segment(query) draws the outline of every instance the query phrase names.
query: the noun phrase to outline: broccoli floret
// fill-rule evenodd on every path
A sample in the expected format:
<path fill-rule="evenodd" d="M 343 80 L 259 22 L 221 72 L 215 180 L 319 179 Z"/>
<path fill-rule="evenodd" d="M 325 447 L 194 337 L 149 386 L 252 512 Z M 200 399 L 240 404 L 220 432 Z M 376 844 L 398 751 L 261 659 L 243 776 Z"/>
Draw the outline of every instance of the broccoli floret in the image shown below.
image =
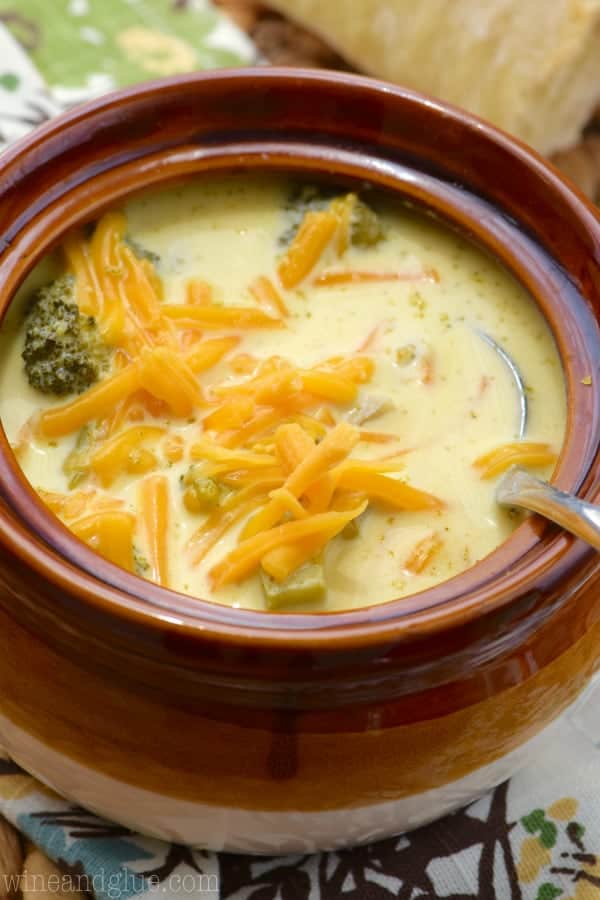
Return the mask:
<path fill-rule="evenodd" d="M 34 297 L 27 314 L 25 326 L 25 341 L 22 355 L 28 380 L 31 386 L 44 393 L 59 395 L 82 392 L 98 379 L 108 361 L 108 349 L 102 341 L 94 318 L 80 314 L 75 297 L 74 280 L 71 276 L 63 276 L 38 291 Z"/>
<path fill-rule="evenodd" d="M 183 490 L 183 502 L 189 512 L 194 513 L 208 513 L 220 504 L 221 497 L 221 488 L 217 481 L 202 474 L 202 467 L 196 464 L 192 464 L 180 479 Z"/>
<path fill-rule="evenodd" d="M 261 568 L 260 573 L 267 609 L 276 609 L 301 604 L 314 604 L 324 600 L 326 593 L 326 585 L 323 567 L 321 563 L 313 561 L 304 564 L 283 581 L 279 583 L 272 578 Z"/>
<path fill-rule="evenodd" d="M 343 195 L 339 190 L 330 186 L 316 185 L 303 185 L 294 188 L 285 206 L 286 215 L 290 224 L 279 238 L 279 243 L 283 245 L 289 244 L 295 235 L 307 211 L 319 211 L 327 208 L 333 200 L 353 199 L 351 220 L 350 239 L 352 244 L 363 247 L 374 246 L 384 235 L 379 215 L 356 194 Z"/>
<path fill-rule="evenodd" d="M 362 200 L 357 199 L 352 210 L 351 227 L 351 243 L 358 246 L 367 247 L 373 246 L 381 240 L 384 235 L 380 219 L 376 212 Z"/>
<path fill-rule="evenodd" d="M 331 201 L 339 195 L 339 190 L 325 185 L 302 184 L 294 186 L 285 205 L 286 218 L 289 223 L 288 226 L 279 238 L 280 245 L 284 246 L 292 242 L 306 212 L 321 210 L 327 208 Z"/>

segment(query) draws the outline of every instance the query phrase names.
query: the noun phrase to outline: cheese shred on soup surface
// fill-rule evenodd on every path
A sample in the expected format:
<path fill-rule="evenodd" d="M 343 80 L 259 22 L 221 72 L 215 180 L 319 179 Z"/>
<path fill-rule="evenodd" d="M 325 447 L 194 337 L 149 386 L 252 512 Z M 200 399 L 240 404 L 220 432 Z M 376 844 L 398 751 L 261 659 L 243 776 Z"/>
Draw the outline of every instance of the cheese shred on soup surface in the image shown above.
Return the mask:
<path fill-rule="evenodd" d="M 169 588 L 216 602 L 255 609 L 329 611 L 380 603 L 428 588 L 468 568 L 504 541 L 521 520 L 494 503 L 495 481 L 511 464 L 522 463 L 549 477 L 557 459 L 565 430 L 565 390 L 560 360 L 549 330 L 533 299 L 496 262 L 442 226 L 366 189 L 361 194 L 264 177 L 233 176 L 143 196 L 66 238 L 61 249 L 37 268 L 13 303 L 1 335 L 0 416 L 22 468 L 43 501 L 75 535 L 112 562 Z M 523 374 L 529 402 L 527 432 L 519 439 L 518 397 L 512 372 L 485 336 L 499 344 Z"/>

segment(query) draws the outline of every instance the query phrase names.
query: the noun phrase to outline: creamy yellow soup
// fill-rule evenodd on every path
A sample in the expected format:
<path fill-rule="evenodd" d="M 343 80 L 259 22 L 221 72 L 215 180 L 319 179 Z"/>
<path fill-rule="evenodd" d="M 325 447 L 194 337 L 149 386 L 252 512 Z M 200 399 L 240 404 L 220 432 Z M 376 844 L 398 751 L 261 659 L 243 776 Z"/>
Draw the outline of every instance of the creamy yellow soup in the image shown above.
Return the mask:
<path fill-rule="evenodd" d="M 520 521 L 494 502 L 497 477 L 513 462 L 524 462 L 549 477 L 562 442 L 565 425 L 565 391 L 560 361 L 550 332 L 534 301 L 497 262 L 436 222 L 373 195 L 299 187 L 284 179 L 231 176 L 146 196 L 103 218 L 92 231 L 69 236 L 62 251 L 36 273 L 3 327 L 0 375 L 0 418 L 28 478 L 52 510 L 81 538 L 113 561 L 180 592 L 243 608 L 328 611 L 380 603 L 428 588 L 465 570 L 497 547 Z M 93 373 L 78 371 L 80 393 L 44 393 L 41 389 L 69 390 L 56 365 L 39 359 L 49 348 L 32 329 L 32 286 L 65 274 L 80 326 L 101 339 Z M 523 378 L 528 404 L 526 432 L 520 435 L 519 397 L 513 372 L 496 347 L 501 346 Z"/>

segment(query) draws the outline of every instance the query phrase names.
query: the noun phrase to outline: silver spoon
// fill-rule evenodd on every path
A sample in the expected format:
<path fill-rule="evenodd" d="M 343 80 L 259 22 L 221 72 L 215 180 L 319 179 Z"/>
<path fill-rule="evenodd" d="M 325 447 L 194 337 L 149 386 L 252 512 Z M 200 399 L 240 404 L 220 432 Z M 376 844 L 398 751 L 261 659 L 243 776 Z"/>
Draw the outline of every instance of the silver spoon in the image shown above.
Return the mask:
<path fill-rule="evenodd" d="M 527 426 L 528 414 L 528 402 L 525 384 L 522 376 L 515 362 L 502 346 L 495 341 L 488 333 L 478 328 L 474 328 L 475 333 L 493 349 L 506 366 L 510 373 L 514 382 L 517 391 L 519 407 L 519 425 L 517 434 L 520 441 L 524 438 Z"/>
<path fill-rule="evenodd" d="M 537 478 L 521 467 L 515 466 L 507 471 L 496 488 L 496 501 L 504 506 L 518 507 L 540 514 L 586 542 L 600 551 L 600 507 L 582 500 L 571 494 L 558 489 L 549 483 Z"/>
<path fill-rule="evenodd" d="M 558 489 L 549 483 L 536 477 L 523 468 L 515 466 L 507 471 L 497 486 L 496 493 L 496 501 L 504 506 L 521 508 L 541 515 L 600 550 L 600 507 L 582 500 L 571 494 Z M 477 334 L 497 353 L 511 373 L 519 398 L 519 439 L 523 439 L 527 428 L 528 404 L 524 381 L 516 364 L 505 350 L 487 333 L 479 329 L 475 329 Z"/>

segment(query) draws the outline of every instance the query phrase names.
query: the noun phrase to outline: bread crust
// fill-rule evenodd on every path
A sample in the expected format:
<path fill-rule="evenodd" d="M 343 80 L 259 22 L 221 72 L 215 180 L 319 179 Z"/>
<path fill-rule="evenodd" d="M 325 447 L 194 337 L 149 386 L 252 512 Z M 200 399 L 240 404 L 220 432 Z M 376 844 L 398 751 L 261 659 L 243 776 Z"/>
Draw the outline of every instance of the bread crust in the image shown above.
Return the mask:
<path fill-rule="evenodd" d="M 575 145 L 600 98 L 600 0 L 466 0 L 353 0 L 269 0 L 269 5 L 320 35 L 352 64 L 367 73 L 420 90 L 463 107 L 491 121 L 548 155 Z"/>

